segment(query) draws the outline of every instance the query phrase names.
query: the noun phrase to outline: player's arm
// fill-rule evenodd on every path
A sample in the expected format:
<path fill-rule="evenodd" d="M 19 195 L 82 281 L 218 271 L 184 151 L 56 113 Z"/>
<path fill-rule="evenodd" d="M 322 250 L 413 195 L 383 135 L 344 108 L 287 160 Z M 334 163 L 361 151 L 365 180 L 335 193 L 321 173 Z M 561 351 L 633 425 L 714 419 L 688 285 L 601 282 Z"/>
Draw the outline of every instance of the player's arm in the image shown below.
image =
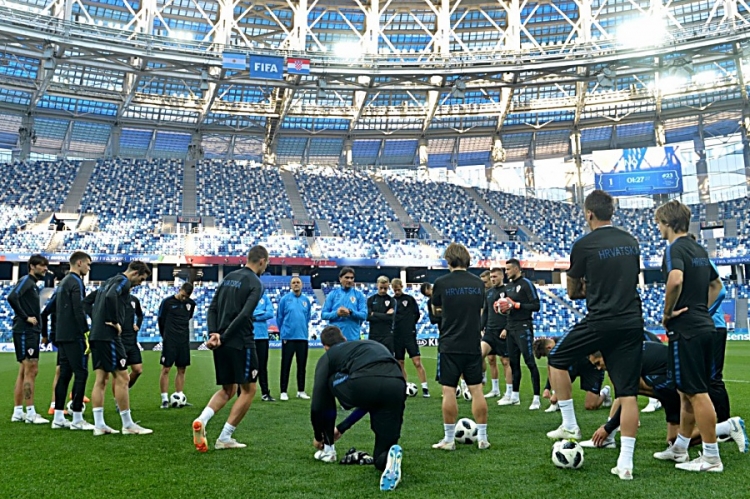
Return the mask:
<path fill-rule="evenodd" d="M 337 290 L 333 290 L 328 296 L 324 304 L 321 314 L 321 318 L 328 321 L 334 320 L 338 318 L 337 312 L 334 308 L 334 302 L 338 295 Z"/>
<path fill-rule="evenodd" d="M 33 285 L 31 278 L 27 278 L 20 285 L 16 285 L 8 295 L 7 299 L 16 316 L 23 321 L 27 321 L 30 317 L 23 308 L 21 301 L 21 297 L 30 289 L 30 285 Z"/>
<path fill-rule="evenodd" d="M 238 315 L 234 318 L 225 331 L 221 335 L 221 341 L 225 343 L 225 339 L 234 336 L 246 324 L 252 321 L 254 311 L 264 291 L 263 286 L 257 286 L 249 282 L 245 281 L 242 286 L 247 294 L 244 304 Z"/>
<path fill-rule="evenodd" d="M 158 320 L 158 326 L 160 334 L 163 338 L 165 333 L 166 323 L 167 319 L 168 311 L 166 304 L 169 299 L 168 297 L 162 301 L 159 310 L 157 314 Z"/>
<path fill-rule="evenodd" d="M 84 312 L 90 317 L 94 316 L 93 315 L 93 309 L 98 291 L 97 289 L 86 295 L 82 302 Z"/>
<path fill-rule="evenodd" d="M 664 310 L 662 323 L 666 329 L 669 320 L 679 314 L 681 312 L 675 310 L 674 308 L 681 293 L 682 289 L 684 275 L 682 270 L 673 269 L 669 272 L 666 285 Z"/>
<path fill-rule="evenodd" d="M 369 322 L 374 323 L 384 323 L 392 321 L 393 316 L 382 312 L 375 312 L 373 309 L 373 304 L 374 300 L 377 295 L 370 296 L 367 301 L 367 313 Z"/>
<path fill-rule="evenodd" d="M 351 313 L 351 317 L 358 321 L 362 322 L 367 320 L 367 312 L 366 299 L 362 293 L 357 293 L 357 298 L 354 305 L 354 309 L 350 309 Z"/>
<path fill-rule="evenodd" d="M 526 294 L 528 302 L 520 303 L 520 308 L 524 310 L 529 310 L 533 312 L 538 312 L 540 309 L 540 299 L 535 285 L 527 280 L 523 280 L 526 284 Z"/>
<path fill-rule="evenodd" d="M 279 332 L 281 332 L 283 325 L 286 306 L 286 294 L 280 301 L 276 313 L 276 321 Z"/>
<path fill-rule="evenodd" d="M 83 336 L 90 329 L 84 307 L 82 295 L 85 290 L 81 288 L 83 287 L 75 281 L 77 289 L 73 289 L 69 292 L 71 307 L 75 321 L 78 333 Z"/>
<path fill-rule="evenodd" d="M 135 306 L 134 310 L 136 318 L 136 324 L 139 331 L 141 327 L 144 320 L 144 315 L 140 301 L 137 297 L 133 296 L 135 302 Z M 194 307 L 192 308 L 190 318 L 192 318 Z"/>
<path fill-rule="evenodd" d="M 421 312 L 419 308 L 418 304 L 415 298 L 411 297 L 412 307 L 413 305 L 414 311 L 414 325 L 418 324 L 421 317 Z"/>
<path fill-rule="evenodd" d="M 117 324 L 122 326 L 119 322 L 120 319 L 117 312 L 118 310 L 118 303 L 119 297 L 129 289 L 127 285 L 128 279 L 123 275 L 119 283 L 111 285 L 107 290 L 104 297 L 102 297 L 105 301 L 104 311 L 105 323 Z"/>
<path fill-rule="evenodd" d="M 488 301 L 492 296 L 488 293 L 485 297 L 485 301 L 482 309 L 481 320 L 481 329 L 483 332 L 486 328 L 488 321 L 489 314 L 489 310 Z"/>
<path fill-rule="evenodd" d="M 369 411 L 359 408 L 355 408 L 344 421 L 335 426 L 337 431 L 341 434 L 345 433 L 349 429 L 362 419 Z"/>
<path fill-rule="evenodd" d="M 207 318 L 207 326 L 209 335 L 214 334 L 218 334 L 219 323 L 218 318 L 218 300 L 219 288 L 214 293 L 210 304 L 208 309 Z"/>
<path fill-rule="evenodd" d="M 711 262 L 710 280 L 709 287 L 709 297 L 708 301 L 710 314 L 713 315 L 720 306 L 726 294 L 726 292 L 720 279 L 715 265 Z"/>
<path fill-rule="evenodd" d="M 55 289 L 55 290 L 50 298 L 45 305 L 45 306 L 41 313 L 41 334 L 44 339 L 48 338 L 48 320 L 49 316 L 53 314 L 56 310 L 57 295 L 59 287 Z"/>
<path fill-rule="evenodd" d="M 431 299 L 431 305 L 432 313 L 438 318 L 442 317 L 442 298 L 441 294 L 442 290 L 440 289 L 439 280 L 434 284 Z"/>
<path fill-rule="evenodd" d="M 273 305 L 268 297 L 262 302 L 263 304 L 261 307 L 256 307 L 256 311 L 253 318 L 256 321 L 266 321 L 272 319 L 274 315 Z"/>
<path fill-rule="evenodd" d="M 571 300 L 586 299 L 585 277 L 585 259 L 581 253 L 582 249 L 579 244 L 574 244 L 571 249 L 570 266 L 566 274 L 567 292 L 568 296 Z"/>

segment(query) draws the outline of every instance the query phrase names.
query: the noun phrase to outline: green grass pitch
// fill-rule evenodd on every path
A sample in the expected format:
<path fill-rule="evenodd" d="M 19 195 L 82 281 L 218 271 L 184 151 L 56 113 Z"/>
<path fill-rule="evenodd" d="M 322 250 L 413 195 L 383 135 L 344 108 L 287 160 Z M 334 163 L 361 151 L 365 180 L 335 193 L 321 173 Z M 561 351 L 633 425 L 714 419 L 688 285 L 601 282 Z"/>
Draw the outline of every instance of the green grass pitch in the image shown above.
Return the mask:
<path fill-rule="evenodd" d="M 212 419 L 207 429 L 211 450 L 206 454 L 197 453 L 192 444 L 190 426 L 215 389 L 211 353 L 194 351 L 187 374 L 186 393 L 193 408 L 159 410 L 158 353 L 144 352 L 145 372 L 131 392 L 133 417 L 155 433 L 147 436 L 101 436 L 11 422 L 13 386 L 18 367 L 12 354 L 0 356 L 0 386 L 4 387 L 0 408 L 0 441 L 3 445 L 0 473 L 0 498 L 86 497 L 127 498 L 193 497 L 198 498 L 307 498 L 322 497 L 363 498 L 380 496 L 377 472 L 372 468 L 314 462 L 308 402 L 293 398 L 288 402 L 262 403 L 259 392 L 250 411 L 234 435 L 249 448 L 241 450 L 213 451 L 213 444 L 227 416 L 227 408 Z M 512 497 L 516 499 L 552 496 L 570 498 L 750 497 L 750 455 L 740 455 L 734 443 L 721 444 L 724 474 L 692 474 L 675 470 L 673 464 L 653 460 L 652 453 L 664 448 L 665 425 L 662 411 L 642 416 L 635 457 L 635 480 L 623 483 L 608 472 L 615 465 L 618 451 L 587 449 L 583 469 L 575 471 L 558 470 L 550 463 L 551 443 L 544 433 L 560 425 L 560 413 L 528 412 L 531 397 L 528 373 L 524 367 L 521 406 L 502 408 L 490 401 L 488 433 L 492 448 L 483 452 L 471 446 L 460 446 L 452 453 L 434 450 L 430 446 L 442 437 L 440 388 L 431 380 L 432 399 L 408 398 L 401 443 L 404 450 L 403 479 L 394 495 L 428 498 Z M 725 371 L 733 412 L 750 420 L 750 343 L 729 343 Z M 55 356 L 46 353 L 41 360 L 36 396 L 36 410 L 45 414 L 50 400 Z M 366 418 L 346 434 L 337 446 L 340 457 L 350 446 L 370 452 L 374 441 Z M 577 414 L 586 439 L 607 417 L 606 409 L 590 412 L 582 411 L 582 392 L 575 387 Z M 271 351 L 270 370 L 272 394 L 278 398 L 279 351 Z M 105 406 L 105 420 L 116 429 L 122 427 L 109 391 Z M 434 377 L 436 351 L 425 347 L 423 360 L 429 377 Z M 311 382 L 315 364 L 323 350 L 312 350 L 308 366 L 308 393 L 312 392 Z M 469 402 L 460 401 L 460 417 L 471 417 Z M 89 406 L 84 417 L 93 422 Z M 410 379 L 416 381 L 416 374 L 411 366 Z"/>

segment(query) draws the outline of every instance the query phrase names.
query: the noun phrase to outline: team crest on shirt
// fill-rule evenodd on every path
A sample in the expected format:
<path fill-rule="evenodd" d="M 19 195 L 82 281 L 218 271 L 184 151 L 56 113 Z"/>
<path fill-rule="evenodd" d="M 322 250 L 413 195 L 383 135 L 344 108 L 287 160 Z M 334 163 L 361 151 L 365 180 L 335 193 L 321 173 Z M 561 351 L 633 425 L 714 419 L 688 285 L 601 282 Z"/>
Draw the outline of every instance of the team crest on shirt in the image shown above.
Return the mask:
<path fill-rule="evenodd" d="M 516 293 L 520 292 L 521 288 L 520 284 L 519 286 L 518 284 L 516 288 Z"/>
<path fill-rule="evenodd" d="M 164 356 L 162 356 L 161 359 L 162 364 L 164 361 L 165 363 L 165 359 L 166 360 Z"/>
<path fill-rule="evenodd" d="M 351 296 L 350 298 L 350 302 L 353 303 L 355 303 L 356 300 L 354 296 Z"/>
<path fill-rule="evenodd" d="M 256 378 L 258 374 L 258 371 L 257 370 L 253 370 L 251 374 L 252 374 L 252 378 Z"/>
<path fill-rule="evenodd" d="M 192 307 L 192 304 L 186 304 L 186 307 L 187 311 L 191 311 Z"/>
<path fill-rule="evenodd" d="M 27 351 L 27 352 L 29 356 L 33 356 L 35 350 L 33 348 L 29 348 Z"/>
<path fill-rule="evenodd" d="M 126 365 L 126 361 L 127 363 L 126 359 L 120 359 L 120 361 L 119 362 L 122 367 L 125 367 Z"/>
<path fill-rule="evenodd" d="M 408 301 L 407 300 L 403 300 L 402 302 L 402 306 L 406 307 L 408 303 Z"/>
<path fill-rule="evenodd" d="M 305 299 L 302 303 L 303 307 L 306 308 L 309 306 L 309 302 L 306 300 Z"/>
<path fill-rule="evenodd" d="M 131 300 L 131 306 L 135 308 L 136 307 L 136 303 L 135 300 Z"/>

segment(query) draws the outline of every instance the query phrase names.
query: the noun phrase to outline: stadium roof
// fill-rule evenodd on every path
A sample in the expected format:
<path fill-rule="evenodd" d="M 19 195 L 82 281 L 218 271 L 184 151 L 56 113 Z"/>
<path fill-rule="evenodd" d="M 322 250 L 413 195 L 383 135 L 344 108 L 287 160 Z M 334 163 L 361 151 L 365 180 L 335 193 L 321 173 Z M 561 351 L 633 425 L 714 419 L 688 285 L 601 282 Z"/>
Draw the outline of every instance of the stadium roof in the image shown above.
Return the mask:
<path fill-rule="evenodd" d="M 419 146 L 425 147 L 430 167 L 565 156 L 600 149 L 648 145 L 735 133 L 750 115 L 744 71 L 750 52 L 750 9 L 744 0 L 687 1 L 581 0 L 504 1 L 476 0 L 322 0 L 253 1 L 207 0 L 0 0 L 0 148 L 16 148 L 25 134 L 33 138 L 31 151 L 66 156 L 182 157 L 191 143 L 199 145 L 206 157 L 225 157 L 282 163 L 350 164 L 407 166 L 419 163 Z M 285 74 L 278 80 L 224 67 L 222 53 L 310 59 L 310 74 Z"/>

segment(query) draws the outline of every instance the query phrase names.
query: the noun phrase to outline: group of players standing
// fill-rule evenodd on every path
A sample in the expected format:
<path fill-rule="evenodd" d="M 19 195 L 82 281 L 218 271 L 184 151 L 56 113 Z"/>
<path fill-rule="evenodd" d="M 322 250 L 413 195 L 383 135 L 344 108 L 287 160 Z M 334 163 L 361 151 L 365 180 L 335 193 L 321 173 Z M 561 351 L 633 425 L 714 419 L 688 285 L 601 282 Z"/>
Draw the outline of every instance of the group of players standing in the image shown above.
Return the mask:
<path fill-rule="evenodd" d="M 717 332 L 708 307 L 718 302 L 723 286 L 705 250 L 689 236 L 690 209 L 674 200 L 656 210 L 656 223 L 663 238 L 669 241 L 662 266 L 667 280 L 663 322 L 670 344 L 655 350 L 645 342 L 639 293 L 640 251 L 635 237 L 612 225 L 613 198 L 599 189 L 586 197 L 584 209 L 590 232 L 573 243 L 566 285 L 570 299 L 586 299 L 588 316 L 553 345 L 544 340 L 535 347 L 531 315 L 541 307 L 534 283 L 523 277 L 518 260 L 508 260 L 505 271 L 510 282 L 504 285 L 501 269 L 491 269 L 488 287 L 469 271 L 470 254 L 463 245 L 451 243 L 444 253 L 450 272 L 421 290 L 429 299 L 430 318 L 439 328 L 437 379 L 442 386 L 444 438 L 432 448 L 454 450 L 457 413 L 456 388 L 461 380 L 471 396 L 480 449 L 487 449 L 487 405 L 482 386 L 485 356 L 501 355 L 507 390 L 497 405 L 520 405 L 521 356 L 531 373 L 534 396 L 529 410 L 540 409 L 540 378 L 533 353 L 548 354 L 549 381 L 563 419 L 561 427 L 546 434 L 552 439 L 580 438 L 571 392 L 572 374 L 584 358 L 601 370 L 607 368 L 617 400 L 612 408 L 611 421 L 595 432 L 590 446 L 611 448 L 615 420 L 621 428 L 621 452 L 612 473 L 625 480 L 633 478 L 633 455 L 638 424 L 637 395 L 644 391 L 659 398 L 668 410 L 669 435 L 674 439 L 666 451 L 654 454 L 657 459 L 677 461 L 679 470 L 722 472 L 716 432 L 730 436 L 745 453 L 749 445 L 741 418 L 727 418 L 717 426 L 716 405 L 729 408 L 725 390 L 715 375 L 722 368 L 724 343 Z M 330 293 L 321 316 L 330 323 L 320 335 L 325 352 L 317 363 L 311 408 L 316 460 L 336 462 L 334 443 L 350 427 L 369 412 L 376 443 L 373 456 L 348 453 L 343 462 L 361 462 L 364 457 L 381 471 L 381 490 L 394 490 L 401 478 L 402 447 L 398 446 L 406 397 L 405 353 L 409 353 L 419 374 L 424 396 L 430 396 L 415 337 L 419 310 L 398 279 L 390 283 L 395 295 L 388 295 L 388 279 L 378 280 L 378 293 L 367 299 L 353 287 L 354 271 L 345 267 L 340 274 L 341 287 Z M 127 271 L 108 280 L 91 299 L 92 333 L 88 334 L 83 281 L 92 260 L 82 251 L 71 255 L 71 271 L 58 286 L 56 311 L 59 372 L 53 428 L 93 429 L 95 434 L 116 433 L 103 422 L 103 397 L 110 373 L 125 434 L 151 434 L 131 420 L 127 387 L 135 380 L 127 375 L 128 354 L 121 338 L 132 287 L 142 283 L 151 273 L 143 262 L 132 262 Z M 231 436 L 251 406 L 260 369 L 253 318 L 265 291 L 259 277 L 268 265 L 268 251 L 260 245 L 250 249 L 246 266 L 225 276 L 209 305 L 207 347 L 213 351 L 218 390 L 193 424 L 193 441 L 198 451 L 208 451 L 205 428 L 212 417 L 237 395 L 215 447 L 221 449 L 246 447 Z M 47 261 L 39 255 L 29 260 L 29 272 L 8 297 L 15 311 L 14 340 L 21 367 L 16 388 L 16 405 L 12 421 L 40 422 L 31 402 L 23 416 L 21 398 L 33 401 L 33 381 L 38 353 L 39 299 L 35 284 L 46 272 Z M 97 377 L 92 394 L 95 425 L 82 426 L 81 410 L 89 347 Z M 74 373 L 73 422 L 63 422 L 63 403 Z M 696 425 L 704 453 L 690 462 L 687 450 Z M 344 409 L 353 409 L 346 420 L 336 427 L 336 398 Z M 370 320 L 371 340 L 359 340 L 360 323 Z M 183 304 L 191 293 L 184 288 L 173 298 Z M 488 397 L 499 395 L 498 372 Z M 302 356 L 295 349 L 284 356 L 290 366 L 292 355 Z M 717 397 L 709 397 L 710 387 L 719 387 Z"/>

